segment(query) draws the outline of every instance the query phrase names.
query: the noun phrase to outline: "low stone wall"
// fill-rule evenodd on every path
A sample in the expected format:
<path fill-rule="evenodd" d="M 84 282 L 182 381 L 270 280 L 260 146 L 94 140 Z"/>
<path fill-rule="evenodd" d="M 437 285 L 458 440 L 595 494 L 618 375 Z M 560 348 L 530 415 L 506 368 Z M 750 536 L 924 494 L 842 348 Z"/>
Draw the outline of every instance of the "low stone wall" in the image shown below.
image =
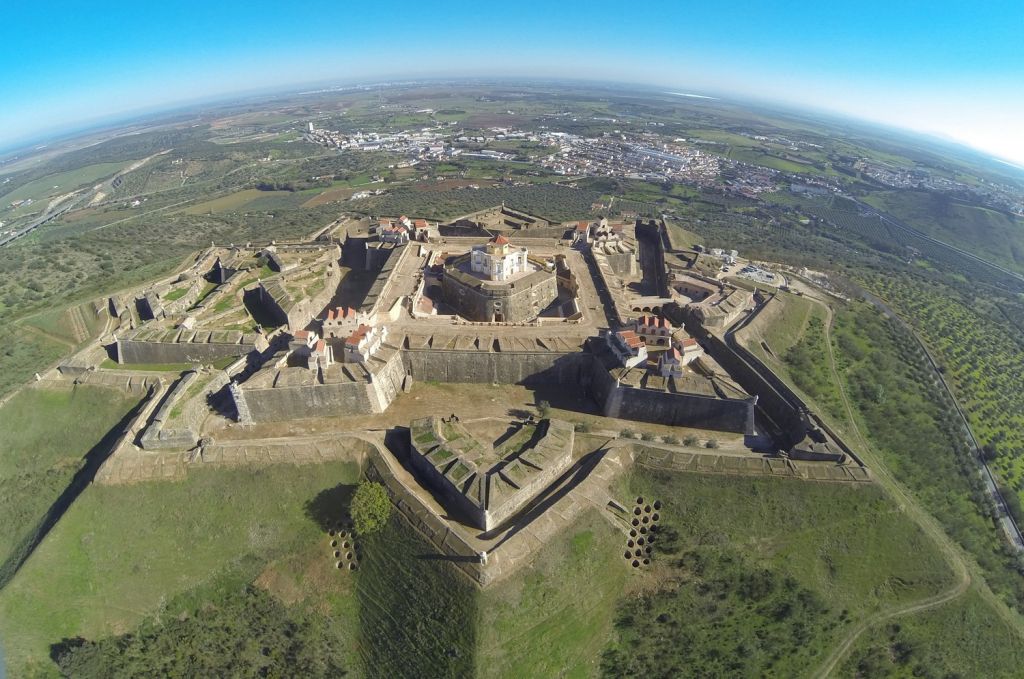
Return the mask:
<path fill-rule="evenodd" d="M 169 449 L 189 449 L 195 446 L 198 439 L 198 423 L 189 427 L 184 417 L 184 425 L 175 429 L 165 428 L 172 418 L 171 413 L 178 403 L 184 396 L 189 387 L 200 378 L 199 374 L 193 370 L 185 373 L 168 392 L 154 413 L 145 431 L 139 439 L 140 445 L 146 450 Z"/>
<path fill-rule="evenodd" d="M 138 395 L 147 394 L 161 382 L 159 376 L 148 375 L 127 371 L 88 371 L 76 377 L 74 383 L 119 389 L 129 394 Z"/>

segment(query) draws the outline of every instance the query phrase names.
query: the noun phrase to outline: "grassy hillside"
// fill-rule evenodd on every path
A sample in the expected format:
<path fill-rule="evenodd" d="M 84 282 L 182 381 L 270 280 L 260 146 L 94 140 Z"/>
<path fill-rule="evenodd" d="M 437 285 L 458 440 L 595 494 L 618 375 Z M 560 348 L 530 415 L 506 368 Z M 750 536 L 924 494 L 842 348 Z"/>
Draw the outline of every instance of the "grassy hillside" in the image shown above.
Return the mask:
<path fill-rule="evenodd" d="M 478 609 L 478 646 L 477 677 L 535 677 L 548 676 L 591 677 L 597 669 L 600 654 L 610 631 L 616 605 L 631 575 L 622 557 L 623 536 L 593 509 L 540 551 L 530 567 L 482 592 Z"/>
<path fill-rule="evenodd" d="M 1024 662 L 1024 649 L 1019 638 L 994 612 L 973 588 L 962 598 L 939 608 L 896 620 L 872 630 L 861 638 L 839 671 L 839 675 L 869 679 L 880 677 L 907 677 L 930 678 L 951 677 L 987 677 L 991 679 L 1017 677 Z"/>
<path fill-rule="evenodd" d="M 420 536 L 400 517 L 395 514 L 386 529 L 366 540 L 364 560 L 358 573 L 357 589 L 360 661 L 362 670 L 367 677 L 461 677 L 471 675 L 475 660 L 477 627 L 474 621 L 477 602 L 474 585 L 443 559 L 436 558 L 437 550 Z"/>
<path fill-rule="evenodd" d="M 1018 271 L 1024 271 L 1024 219 L 1004 213 L 959 201 L 947 195 L 931 192 L 909 191 L 874 192 L 865 197 L 865 201 L 890 214 L 908 225 L 934 237 L 990 260 Z"/>
<path fill-rule="evenodd" d="M 809 401 L 817 404 L 832 417 L 842 422 L 846 422 L 846 414 L 842 406 L 839 388 L 829 367 L 825 331 L 828 313 L 824 306 L 806 297 L 780 292 L 737 337 L 745 347 L 802 393 Z"/>
<path fill-rule="evenodd" d="M 812 671 L 852 622 L 872 612 L 932 595 L 951 585 L 951 572 L 934 544 L 874 485 L 857 486 L 807 483 L 798 480 L 670 474 L 639 469 L 624 481 L 622 496 L 662 500 L 663 525 L 657 533 L 653 565 L 632 588 L 638 594 L 620 603 L 614 639 L 605 653 L 602 668 L 607 677 L 628 674 L 670 677 L 682 672 L 698 676 L 802 676 Z"/>
<path fill-rule="evenodd" d="M 10 399 L 0 410 L 0 517 L 0 562 L 9 557 L 13 549 L 26 538 L 83 464 L 83 458 L 138 402 L 138 397 L 130 397 L 117 390 L 78 385 L 75 389 L 25 389 Z"/>
<path fill-rule="evenodd" d="M 11 675 L 20 676 L 32 668 L 50 676 L 57 670 L 49 659 L 50 645 L 75 636 L 95 639 L 130 631 L 151 616 L 176 616 L 203 608 L 204 602 L 218 600 L 254 581 L 294 604 L 337 615 L 334 623 L 347 630 L 352 616 L 350 574 L 334 570 L 321 520 L 322 509 L 311 510 L 309 504 L 326 491 L 326 498 L 343 496 L 333 489 L 356 481 L 357 469 L 351 464 L 334 463 L 299 467 L 290 466 L 237 470 L 198 470 L 180 483 L 147 483 L 123 487 L 91 486 L 75 503 L 9 585 L 0 594 L 0 632 Z"/>

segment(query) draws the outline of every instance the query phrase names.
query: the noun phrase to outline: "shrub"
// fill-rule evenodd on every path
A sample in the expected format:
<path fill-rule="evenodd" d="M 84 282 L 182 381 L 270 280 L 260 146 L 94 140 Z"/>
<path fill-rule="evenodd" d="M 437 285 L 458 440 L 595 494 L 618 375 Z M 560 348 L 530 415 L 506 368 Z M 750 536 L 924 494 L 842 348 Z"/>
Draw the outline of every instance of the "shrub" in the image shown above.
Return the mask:
<path fill-rule="evenodd" d="M 387 523 L 392 508 L 390 500 L 385 489 L 381 484 L 374 482 L 361 482 L 356 490 L 351 501 L 350 510 L 355 532 L 360 535 L 372 534 L 380 529 Z"/>
<path fill-rule="evenodd" d="M 711 449 L 717 449 L 719 446 L 718 440 L 711 438 L 705 443 L 705 447 Z"/>
<path fill-rule="evenodd" d="M 654 441 L 656 437 L 652 434 L 648 432 L 643 432 L 641 435 L 641 439 L 644 441 Z"/>
<path fill-rule="evenodd" d="M 574 424 L 574 431 L 582 433 L 587 433 L 591 431 L 591 426 L 589 422 L 578 422 Z"/>
<path fill-rule="evenodd" d="M 636 433 L 630 428 L 625 428 L 620 431 L 620 436 L 624 438 L 629 438 L 631 439 L 636 438 Z"/>
<path fill-rule="evenodd" d="M 538 401 L 536 406 L 540 417 L 543 419 L 549 416 L 551 407 L 549 402 L 545 400 L 540 400 L 542 401 Z"/>
<path fill-rule="evenodd" d="M 679 438 L 674 435 L 668 435 L 663 437 L 663 441 L 668 444 L 674 445 L 678 445 L 680 442 Z"/>
<path fill-rule="evenodd" d="M 698 445 L 698 438 L 696 435 L 690 434 L 683 439 L 684 445 L 691 447 Z"/>

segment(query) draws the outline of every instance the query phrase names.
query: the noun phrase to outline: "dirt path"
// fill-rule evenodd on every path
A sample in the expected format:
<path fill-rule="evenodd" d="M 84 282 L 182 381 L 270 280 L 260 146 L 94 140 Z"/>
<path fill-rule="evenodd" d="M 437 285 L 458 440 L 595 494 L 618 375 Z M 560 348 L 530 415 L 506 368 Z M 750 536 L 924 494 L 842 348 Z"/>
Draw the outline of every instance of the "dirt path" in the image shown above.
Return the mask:
<path fill-rule="evenodd" d="M 956 599 L 965 593 L 971 585 L 972 577 L 969 567 L 959 548 L 944 531 L 939 523 L 911 497 L 881 462 L 880 458 L 868 443 L 859 428 L 844 387 L 837 370 L 831 339 L 834 315 L 830 305 L 822 303 L 826 310 L 825 337 L 828 348 L 829 365 L 855 436 L 860 443 L 861 454 L 865 462 L 873 471 L 875 478 L 891 496 L 901 504 L 901 509 L 913 519 L 933 540 L 947 559 L 955 574 L 956 582 L 947 589 L 928 598 L 880 611 L 862 620 L 845 635 L 814 674 L 815 677 L 826 677 L 832 674 L 862 634 L 871 627 L 893 618 L 920 612 L 943 605 Z M 994 595 L 986 588 L 980 588 L 981 593 L 1004 619 L 1020 631 L 1020 622 L 994 600 Z"/>

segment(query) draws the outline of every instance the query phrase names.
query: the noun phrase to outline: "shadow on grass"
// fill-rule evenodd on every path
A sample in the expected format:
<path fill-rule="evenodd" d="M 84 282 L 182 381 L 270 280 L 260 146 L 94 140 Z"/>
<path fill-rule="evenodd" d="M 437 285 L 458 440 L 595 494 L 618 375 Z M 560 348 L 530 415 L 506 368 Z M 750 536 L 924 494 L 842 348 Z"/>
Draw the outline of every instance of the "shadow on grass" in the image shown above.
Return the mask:
<path fill-rule="evenodd" d="M 305 504 L 304 508 L 306 516 L 325 531 L 339 528 L 350 524 L 349 507 L 356 488 L 355 484 L 340 484 L 335 487 L 323 490 Z"/>
<path fill-rule="evenodd" d="M 47 535 L 82 492 L 91 484 L 100 468 L 113 451 L 119 439 L 128 429 L 132 421 L 142 411 L 149 399 L 145 397 L 134 407 L 94 446 L 83 456 L 84 464 L 73 477 L 68 485 L 56 499 L 34 527 L 10 553 L 8 557 L 0 566 L 0 590 L 7 585 Z"/>

